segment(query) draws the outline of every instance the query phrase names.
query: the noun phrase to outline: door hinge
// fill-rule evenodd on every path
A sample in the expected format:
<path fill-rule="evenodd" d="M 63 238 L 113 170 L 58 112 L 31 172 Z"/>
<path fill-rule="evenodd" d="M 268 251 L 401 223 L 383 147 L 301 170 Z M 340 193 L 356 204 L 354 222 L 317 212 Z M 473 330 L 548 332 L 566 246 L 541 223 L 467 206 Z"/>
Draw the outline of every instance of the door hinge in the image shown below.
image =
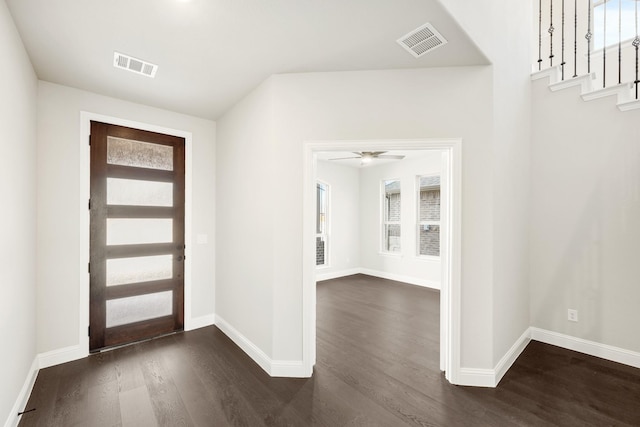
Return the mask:
<path fill-rule="evenodd" d="M 91 199 L 88 199 L 88 208 L 90 211 L 91 207 Z"/>
<path fill-rule="evenodd" d="M 91 135 L 89 135 L 89 140 L 88 143 L 90 147 L 91 144 Z"/>
<path fill-rule="evenodd" d="M 90 326 L 88 326 L 88 336 L 90 336 Z"/>
<path fill-rule="evenodd" d="M 88 272 L 90 275 L 90 263 L 88 263 Z"/>

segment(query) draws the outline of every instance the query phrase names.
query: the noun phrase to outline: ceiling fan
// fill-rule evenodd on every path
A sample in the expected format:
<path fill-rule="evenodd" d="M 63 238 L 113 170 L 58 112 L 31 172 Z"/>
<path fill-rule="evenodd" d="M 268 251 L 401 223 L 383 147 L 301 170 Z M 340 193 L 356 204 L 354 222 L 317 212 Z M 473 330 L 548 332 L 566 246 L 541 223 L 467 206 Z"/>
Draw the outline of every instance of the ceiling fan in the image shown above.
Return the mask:
<path fill-rule="evenodd" d="M 375 159 L 400 160 L 404 158 L 404 155 L 385 155 L 386 151 L 365 151 L 361 152 L 352 152 L 357 156 L 348 157 L 334 158 L 328 160 L 336 160 L 357 159 L 361 159 L 362 164 L 370 163 L 370 162 Z"/>

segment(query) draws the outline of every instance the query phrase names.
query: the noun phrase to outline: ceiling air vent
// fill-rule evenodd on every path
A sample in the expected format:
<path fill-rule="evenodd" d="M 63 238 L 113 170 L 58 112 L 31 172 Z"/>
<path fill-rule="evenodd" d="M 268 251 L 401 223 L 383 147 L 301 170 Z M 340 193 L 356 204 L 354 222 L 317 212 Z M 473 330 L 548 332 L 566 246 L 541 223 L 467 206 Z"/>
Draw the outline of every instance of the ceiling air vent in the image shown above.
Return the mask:
<path fill-rule="evenodd" d="M 157 71 L 158 66 L 154 64 L 120 53 L 114 51 L 114 67 L 119 68 L 126 70 L 149 77 L 154 78 Z"/>
<path fill-rule="evenodd" d="M 397 40 L 398 43 L 415 57 L 418 58 L 431 51 L 447 43 L 447 40 L 429 23 L 427 23 Z"/>

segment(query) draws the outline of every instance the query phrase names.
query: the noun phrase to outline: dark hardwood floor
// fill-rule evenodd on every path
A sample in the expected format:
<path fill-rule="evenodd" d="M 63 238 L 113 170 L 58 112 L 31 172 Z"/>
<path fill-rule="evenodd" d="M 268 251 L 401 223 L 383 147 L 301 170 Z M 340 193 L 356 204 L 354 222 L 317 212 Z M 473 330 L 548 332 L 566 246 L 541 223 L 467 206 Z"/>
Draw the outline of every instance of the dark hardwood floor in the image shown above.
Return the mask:
<path fill-rule="evenodd" d="M 530 343 L 496 389 L 450 386 L 439 370 L 439 294 L 435 291 L 361 275 L 318 283 L 317 362 L 312 379 L 271 378 L 214 326 L 117 349 L 40 371 L 27 407 L 37 409 L 22 416 L 21 426 L 302 426 L 571 426 L 640 425 L 640 370 L 536 342 Z"/>

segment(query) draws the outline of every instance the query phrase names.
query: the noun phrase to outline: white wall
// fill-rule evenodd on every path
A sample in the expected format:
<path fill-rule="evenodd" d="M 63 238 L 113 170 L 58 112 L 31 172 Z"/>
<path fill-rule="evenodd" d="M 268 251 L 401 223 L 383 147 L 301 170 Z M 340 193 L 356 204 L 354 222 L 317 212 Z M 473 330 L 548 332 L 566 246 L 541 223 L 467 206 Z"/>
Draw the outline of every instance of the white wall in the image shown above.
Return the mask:
<path fill-rule="evenodd" d="M 80 195 L 80 112 L 84 111 L 169 128 L 191 132 L 193 137 L 193 210 L 192 225 L 194 234 L 207 234 L 211 243 L 215 238 L 215 122 L 144 106 L 41 81 L 38 87 L 38 116 L 37 120 L 38 140 L 38 171 L 37 175 L 38 195 L 38 254 L 36 266 L 38 273 L 38 352 L 46 352 L 79 344 L 80 246 L 80 207 L 83 202 Z M 214 244 L 192 245 L 192 317 L 212 316 L 214 311 Z"/>
<path fill-rule="evenodd" d="M 440 259 L 417 257 L 417 232 L 416 177 L 420 175 L 439 174 L 441 169 L 442 155 L 438 150 L 423 156 L 361 169 L 360 189 L 361 231 L 361 266 L 365 269 L 393 277 L 402 278 L 409 282 L 440 289 Z M 401 183 L 401 254 L 382 254 L 380 250 L 381 218 L 381 182 L 386 179 L 399 179 Z"/>
<path fill-rule="evenodd" d="M 640 353 L 639 323 L 640 279 L 640 221 L 640 111 L 620 112 L 611 97 L 588 102 L 581 101 L 578 87 L 550 94 L 545 80 L 534 82 L 533 94 L 531 259 L 530 264 L 531 296 L 531 324 L 536 327 Z M 567 308 L 578 309 L 579 323 L 567 321 Z"/>
<path fill-rule="evenodd" d="M 360 228 L 361 216 L 359 195 L 360 187 L 360 169 L 341 165 L 334 162 L 324 161 L 317 161 L 317 178 L 330 185 L 329 196 L 329 265 L 317 268 L 317 280 L 328 277 L 336 277 L 342 273 L 349 272 L 361 267 L 360 256 Z"/>
<path fill-rule="evenodd" d="M 462 298 L 467 308 L 463 318 L 463 360 L 471 367 L 492 367 L 491 339 L 491 240 L 492 204 L 487 202 L 487 185 L 491 180 L 491 150 L 490 143 L 492 116 L 487 104 L 492 92 L 490 67 L 459 67 L 415 70 L 291 74 L 273 76 L 252 94 L 218 121 L 218 182 L 230 188 L 218 190 L 219 224 L 229 230 L 243 230 L 250 218 L 260 221 L 259 233 L 262 254 L 270 254 L 270 263 L 262 256 L 247 256 L 249 238 L 233 239 L 231 233 L 218 242 L 217 312 L 233 313 L 235 324 L 249 331 L 252 324 L 260 323 L 263 332 L 253 329 L 251 340 L 274 360 L 300 361 L 302 356 L 302 230 L 303 142 L 307 140 L 424 138 L 429 137 L 461 137 L 463 141 L 463 278 L 471 278 Z M 257 191 L 260 203 L 242 202 L 234 191 L 251 189 L 257 182 L 277 184 L 278 191 L 265 198 Z M 234 172 L 243 156 L 251 161 L 245 173 Z M 272 337 L 273 348 L 263 343 Z M 271 291 L 273 307 L 267 307 Z M 226 293 L 235 295 L 233 299 L 221 296 Z M 230 266 L 223 275 L 223 264 Z M 250 204 L 251 215 L 245 212 Z"/>
<path fill-rule="evenodd" d="M 463 318 L 463 335 L 462 358 L 468 366 L 491 367 L 491 349 L 487 345 L 491 336 L 491 275 L 491 228 L 485 226 L 492 222 L 491 203 L 487 203 L 486 186 L 491 180 L 491 157 L 490 142 L 492 115 L 486 105 L 491 96 L 491 69 L 487 67 L 460 67 L 416 70 L 294 74 L 273 76 L 276 89 L 275 133 L 278 161 L 288 167 L 276 169 L 276 181 L 285 184 L 286 202 L 274 206 L 286 227 L 281 230 L 274 251 L 279 273 L 275 277 L 276 291 L 274 352 L 282 358 L 298 360 L 301 356 L 301 341 L 302 261 L 301 257 L 302 227 L 302 144 L 305 140 L 366 139 L 389 139 L 439 137 L 461 137 L 463 141 L 463 232 L 464 238 L 462 276 L 474 280 L 464 287 L 463 304 L 466 308 Z"/>
<path fill-rule="evenodd" d="M 531 98 L 529 77 L 531 68 L 532 6 L 530 1 L 485 0 L 470 2 L 466 0 L 439 0 L 458 22 L 476 42 L 492 63 L 493 73 L 492 96 L 485 107 L 493 109 L 492 150 L 487 167 L 492 169 L 493 173 L 485 182 L 493 193 L 491 221 L 476 226 L 487 228 L 492 236 L 492 262 L 486 266 L 492 285 L 482 291 L 490 293 L 490 300 L 485 315 L 491 316 L 479 323 L 469 323 L 463 318 L 463 330 L 472 348 L 481 348 L 488 344 L 492 346 L 492 357 L 491 366 L 495 366 L 529 327 L 529 234 L 530 188 L 530 133 L 531 125 L 530 112 Z M 479 328 L 486 328 L 486 321 L 492 325 L 489 337 Z M 464 314 L 471 308 L 464 303 L 474 299 L 465 299 L 462 307 Z M 463 358 L 463 366 L 473 366 L 468 359 Z"/>
<path fill-rule="evenodd" d="M 283 163 L 273 155 L 272 125 L 272 80 L 268 79 L 241 101 L 218 122 L 216 175 L 218 184 L 217 193 L 217 225 L 218 235 L 216 241 L 217 263 L 216 282 L 216 315 L 259 349 L 268 357 L 272 357 L 274 272 L 275 264 L 274 241 L 278 230 L 287 227 L 286 219 L 275 216 L 273 204 L 289 195 L 282 190 L 287 184 L 274 180 L 274 169 L 283 167 Z"/>
<path fill-rule="evenodd" d="M 36 355 L 36 277 L 35 273 L 36 253 L 36 124 L 37 78 L 4 1 L 0 1 L 0 55 L 3 59 L 2 74 L 0 81 L 0 126 L 2 133 L 0 141 L 0 190 L 3 199 L 0 220 L 0 269 L 2 276 L 0 287 L 0 335 L 3 341 L 0 357 L 0 423 L 9 425 L 17 420 L 17 411 L 24 408 L 14 408 L 21 390 Z"/>

